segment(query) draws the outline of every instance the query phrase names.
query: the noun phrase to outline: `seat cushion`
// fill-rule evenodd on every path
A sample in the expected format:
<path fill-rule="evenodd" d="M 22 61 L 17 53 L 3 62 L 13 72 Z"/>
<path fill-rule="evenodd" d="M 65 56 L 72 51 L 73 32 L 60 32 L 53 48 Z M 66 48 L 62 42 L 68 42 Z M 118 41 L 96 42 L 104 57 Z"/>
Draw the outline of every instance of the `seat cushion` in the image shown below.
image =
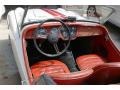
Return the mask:
<path fill-rule="evenodd" d="M 78 72 L 64 73 L 59 73 L 58 75 L 58 73 L 51 75 L 51 76 L 57 84 L 62 85 L 76 85 L 85 84 L 86 82 L 92 74 L 93 73 L 93 69 L 86 69 L 88 70 L 76 71 Z"/>
<path fill-rule="evenodd" d="M 93 84 L 91 85 L 96 84 L 98 85 L 111 84 L 120 82 L 120 62 L 113 62 L 111 63 L 106 63 L 98 66 L 94 68 L 94 71 L 92 75 L 90 76 L 88 81 L 86 82 L 89 84 Z"/>
<path fill-rule="evenodd" d="M 79 56 L 76 60 L 78 67 L 82 70 L 87 69 L 91 69 L 97 66 L 105 63 L 103 59 L 104 58 L 102 58 L 99 56 L 95 54 L 89 54 L 91 55 L 87 55 Z"/>
<path fill-rule="evenodd" d="M 88 78 L 92 75 L 93 71 L 92 69 L 79 71 L 77 72 L 71 72 L 70 74 L 70 72 L 66 65 L 63 63 L 57 60 L 50 60 L 46 61 L 41 61 L 35 64 L 31 67 L 31 70 L 36 81 L 41 75 L 42 77 L 42 74 L 46 74 L 50 76 L 57 84 L 62 85 L 73 85 L 80 84 L 84 84 Z"/>
<path fill-rule="evenodd" d="M 66 65 L 63 63 L 57 60 L 48 60 L 46 61 L 41 61 L 37 63 L 32 66 L 31 65 L 31 70 L 34 77 L 34 78 L 38 78 L 39 77 L 43 74 L 49 74 L 47 75 L 58 73 L 70 73 L 70 72 Z"/>

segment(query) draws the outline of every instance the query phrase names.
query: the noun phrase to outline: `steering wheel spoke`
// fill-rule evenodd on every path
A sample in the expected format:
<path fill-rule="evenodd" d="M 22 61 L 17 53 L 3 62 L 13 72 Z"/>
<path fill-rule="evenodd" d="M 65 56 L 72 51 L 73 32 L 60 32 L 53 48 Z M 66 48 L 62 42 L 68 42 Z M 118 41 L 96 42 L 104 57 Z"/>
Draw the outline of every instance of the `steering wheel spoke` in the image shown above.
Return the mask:
<path fill-rule="evenodd" d="M 56 53 L 59 53 L 60 51 L 56 42 L 54 45 L 53 43 L 54 50 L 55 48 Z"/>

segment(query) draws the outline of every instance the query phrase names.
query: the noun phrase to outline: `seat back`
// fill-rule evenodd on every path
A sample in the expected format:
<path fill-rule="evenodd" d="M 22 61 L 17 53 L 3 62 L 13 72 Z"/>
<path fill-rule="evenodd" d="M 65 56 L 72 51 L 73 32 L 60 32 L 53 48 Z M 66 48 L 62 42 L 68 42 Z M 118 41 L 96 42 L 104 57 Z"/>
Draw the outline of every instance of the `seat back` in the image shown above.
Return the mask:
<path fill-rule="evenodd" d="M 97 66 L 101 65 L 105 63 L 103 58 L 95 54 L 91 54 L 87 55 L 79 56 L 76 60 L 77 64 L 81 71 L 82 70 L 87 69 L 91 69 Z"/>
<path fill-rule="evenodd" d="M 94 68 L 93 67 L 94 71 L 93 74 L 90 76 L 87 82 L 89 83 L 87 84 L 103 84 L 101 85 L 105 84 L 109 84 L 116 83 L 120 81 L 120 62 L 116 62 L 112 63 L 106 63 L 98 66 Z"/>
<path fill-rule="evenodd" d="M 85 84 L 87 79 L 88 79 L 93 72 L 93 70 L 91 69 L 87 70 L 84 70 L 76 72 L 68 73 L 58 73 L 54 74 L 56 73 L 50 75 L 57 84 L 62 85 L 72 85 Z"/>

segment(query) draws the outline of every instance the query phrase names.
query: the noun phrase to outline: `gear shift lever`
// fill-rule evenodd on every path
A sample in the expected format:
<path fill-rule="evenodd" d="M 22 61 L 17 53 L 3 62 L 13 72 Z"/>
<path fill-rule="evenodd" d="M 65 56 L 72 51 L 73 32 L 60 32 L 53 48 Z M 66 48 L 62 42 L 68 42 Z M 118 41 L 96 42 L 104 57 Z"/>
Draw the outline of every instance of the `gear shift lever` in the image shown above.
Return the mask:
<path fill-rule="evenodd" d="M 65 63 L 67 65 L 71 72 L 79 71 L 78 70 L 76 67 L 76 63 L 74 59 L 73 55 L 71 51 L 67 51 L 66 53 L 61 56 L 60 57 L 61 61 Z"/>

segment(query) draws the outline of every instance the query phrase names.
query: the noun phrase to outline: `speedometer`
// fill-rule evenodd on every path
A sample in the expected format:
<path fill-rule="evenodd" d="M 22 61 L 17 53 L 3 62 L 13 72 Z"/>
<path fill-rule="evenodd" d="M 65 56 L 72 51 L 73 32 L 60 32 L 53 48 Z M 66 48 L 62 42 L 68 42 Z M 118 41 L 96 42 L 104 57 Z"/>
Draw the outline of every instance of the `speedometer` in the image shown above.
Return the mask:
<path fill-rule="evenodd" d="M 75 39 L 76 38 L 76 34 L 77 30 L 75 27 L 69 27 L 70 33 L 70 37 L 71 39 Z M 61 33 L 65 40 L 69 40 L 67 39 L 69 38 L 67 30 L 64 30 L 66 29 L 61 27 L 60 29 Z"/>
<path fill-rule="evenodd" d="M 67 39 L 69 38 L 67 30 L 64 29 L 66 28 L 60 27 L 60 31 L 62 35 L 65 40 L 69 40 Z"/>
<path fill-rule="evenodd" d="M 47 31 L 45 29 L 41 28 L 39 30 L 38 29 L 36 33 L 38 38 L 47 38 Z"/>
<path fill-rule="evenodd" d="M 77 29 L 74 27 L 70 27 L 70 35 L 71 39 L 75 39 L 76 37 Z"/>

